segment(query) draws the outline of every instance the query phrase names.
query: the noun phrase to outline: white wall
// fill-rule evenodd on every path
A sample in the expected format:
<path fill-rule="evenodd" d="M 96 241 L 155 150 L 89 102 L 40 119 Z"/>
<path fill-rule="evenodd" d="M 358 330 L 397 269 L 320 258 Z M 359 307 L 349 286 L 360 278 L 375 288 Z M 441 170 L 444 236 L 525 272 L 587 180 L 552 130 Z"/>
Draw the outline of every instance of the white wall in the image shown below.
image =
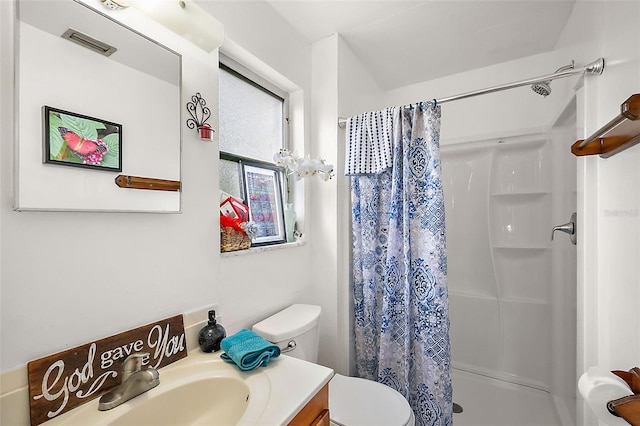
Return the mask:
<path fill-rule="evenodd" d="M 640 146 L 636 146 L 606 160 L 596 156 L 578 159 L 578 213 L 582 220 L 582 243 L 578 248 L 578 345 L 577 372 L 578 376 L 592 366 L 600 366 L 609 370 L 616 369 L 627 370 L 638 365 L 640 358 L 640 320 L 637 303 L 640 298 L 640 191 Z M 581 139 L 589 135 L 620 113 L 620 104 L 632 94 L 640 92 L 640 30 L 637 23 L 640 18 L 640 3 L 634 1 L 624 2 L 594 2 L 578 1 L 557 49 L 583 56 L 586 51 L 605 57 L 607 63 L 604 74 L 585 86 L 579 97 L 582 113 L 577 119 L 585 126 Z M 585 425 L 598 424 L 588 408 L 578 409 L 578 424 Z"/>
<path fill-rule="evenodd" d="M 336 241 L 337 236 L 336 219 L 337 210 L 336 187 L 338 178 L 327 182 L 315 180 L 309 182 L 314 189 L 314 196 L 310 201 L 310 208 L 314 215 L 314 219 L 308 233 L 313 242 L 312 255 L 315 260 L 312 264 L 311 273 L 313 288 L 310 298 L 315 304 L 319 304 L 322 308 L 318 362 L 325 365 L 339 365 L 340 346 L 338 342 L 337 287 L 337 260 L 338 253 Z M 317 142 L 313 144 L 311 156 L 325 158 L 328 163 L 337 165 L 337 151 L 335 118 L 338 110 L 338 35 L 333 35 L 312 45 L 312 98 L 312 139 Z"/>
<path fill-rule="evenodd" d="M 352 244 L 350 179 L 344 176 L 344 160 L 346 156 L 346 150 L 345 129 L 336 127 L 333 121 L 329 123 L 338 132 L 337 149 L 337 236 L 338 258 L 337 301 L 339 346 L 343 351 L 340 355 L 340 365 L 344 374 L 355 373 L 355 366 L 353 348 L 353 299 L 351 266 Z M 338 38 L 338 117 L 347 117 L 367 111 L 375 110 L 381 101 L 382 90 L 369 71 L 362 64 L 343 39 Z"/>
<path fill-rule="evenodd" d="M 183 186 L 182 197 L 183 215 L 74 213 L 56 212 L 17 212 L 12 210 L 13 121 L 3 120 L 1 152 L 3 162 L 0 207 L 0 226 L 2 230 L 1 323 L 2 328 L 1 363 L 2 372 L 23 365 L 30 360 L 181 312 L 189 311 L 217 300 L 218 255 L 217 223 L 210 218 L 215 210 L 216 199 L 201 196 L 217 191 L 216 144 L 200 142 L 194 133 L 185 131 L 183 138 Z M 216 72 L 214 60 L 179 41 L 160 34 L 155 37 L 170 48 L 183 53 L 183 106 L 192 92 L 199 91 L 207 98 L 217 98 L 217 86 L 208 77 Z M 3 95 L 12 93 L 14 55 L 4 53 L 13 43 L 14 2 L 2 2 L 2 116 L 13 114 L 12 97 Z"/>
<path fill-rule="evenodd" d="M 310 182 L 312 195 L 310 206 L 314 219 L 308 233 L 313 242 L 312 262 L 313 291 L 309 296 L 310 303 L 320 304 L 323 309 L 319 356 L 319 363 L 330 366 L 340 373 L 347 374 L 351 373 L 352 345 L 352 293 L 350 283 L 351 246 L 350 211 L 350 190 L 348 178 L 344 176 L 345 137 L 344 130 L 337 127 L 337 117 L 352 115 L 375 108 L 379 101 L 381 90 L 367 71 L 341 37 L 335 34 L 313 44 L 312 49 L 312 99 L 312 156 L 323 158 L 334 165 L 336 175 L 329 183 L 316 180 Z"/>
<path fill-rule="evenodd" d="M 224 24 L 225 40 L 220 51 L 290 93 L 291 114 L 295 124 L 289 130 L 292 146 L 299 156 L 309 150 L 311 95 L 311 46 L 296 33 L 266 2 L 203 2 L 202 6 Z M 305 238 L 307 243 L 301 246 L 285 247 L 265 252 L 226 257 L 220 260 L 220 282 L 216 284 L 224 317 L 223 324 L 234 330 L 244 327 L 250 328 L 253 324 L 291 304 L 306 301 L 312 285 L 312 279 L 309 273 L 311 266 L 312 238 Z M 308 185 L 304 181 L 295 187 L 295 201 L 303 231 L 307 234 L 313 226 L 305 222 L 313 219 L 314 212 L 309 209 Z"/>
<path fill-rule="evenodd" d="M 14 3 L 2 1 L 0 5 L 1 88 L 0 207 L 0 274 L 1 372 L 23 367 L 28 361 L 179 313 L 188 312 L 217 302 L 222 323 L 231 332 L 251 324 L 263 314 L 271 313 L 300 298 L 309 289 L 310 249 L 305 246 L 221 259 L 219 252 L 218 205 L 218 144 L 202 142 L 183 122 L 182 213 L 174 215 L 48 212 L 14 212 L 11 207 L 13 164 L 13 37 Z M 230 7 L 220 20 L 244 47 L 305 91 L 310 87 L 310 48 L 266 10 L 250 11 Z M 213 109 L 212 126 L 217 130 L 217 51 L 206 53 L 153 22 L 129 21 L 129 25 L 183 55 L 181 112 L 193 93 L 200 92 Z M 104 10 L 98 0 L 86 0 L 112 16 L 125 16 Z M 247 26 L 245 22 L 260 22 L 260 26 Z M 60 232 L 72 229 L 80 232 Z"/>
<path fill-rule="evenodd" d="M 225 2 L 205 1 L 198 3 L 218 20 L 223 23 L 225 32 L 225 43 L 222 48 L 223 52 L 229 40 L 245 49 L 265 64 L 306 90 L 310 82 L 311 53 L 309 43 L 298 34 L 283 18 L 279 16 L 267 2 L 255 1 L 231 1 Z"/>
<path fill-rule="evenodd" d="M 350 277 L 351 241 L 349 180 L 344 175 L 344 129 L 338 128 L 337 117 L 353 115 L 363 111 L 374 109 L 379 100 L 380 89 L 368 72 L 338 34 L 334 34 L 312 45 L 312 99 L 312 138 L 311 156 L 325 159 L 335 166 L 336 176 L 329 182 L 313 181 L 311 185 L 313 196 L 309 205 L 315 217 L 309 234 L 313 241 L 312 265 L 313 289 L 309 300 L 322 306 L 322 325 L 318 361 L 322 364 L 329 365 L 342 374 L 351 373 L 353 317 Z"/>

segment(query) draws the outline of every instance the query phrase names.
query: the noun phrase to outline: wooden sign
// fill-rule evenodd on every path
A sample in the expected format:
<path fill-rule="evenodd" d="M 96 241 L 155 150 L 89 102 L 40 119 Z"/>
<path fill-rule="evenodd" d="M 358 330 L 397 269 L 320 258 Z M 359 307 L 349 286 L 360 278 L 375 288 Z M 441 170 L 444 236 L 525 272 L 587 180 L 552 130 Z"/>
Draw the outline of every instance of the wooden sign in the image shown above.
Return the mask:
<path fill-rule="evenodd" d="M 149 357 L 143 359 L 143 368 L 152 367 L 157 369 L 183 358 L 187 356 L 183 319 L 183 315 L 178 315 L 122 333 L 61 352 L 28 363 L 28 372 L 31 426 L 38 425 L 97 397 L 120 384 L 123 361 L 132 353 L 143 352 L 149 353 Z"/>

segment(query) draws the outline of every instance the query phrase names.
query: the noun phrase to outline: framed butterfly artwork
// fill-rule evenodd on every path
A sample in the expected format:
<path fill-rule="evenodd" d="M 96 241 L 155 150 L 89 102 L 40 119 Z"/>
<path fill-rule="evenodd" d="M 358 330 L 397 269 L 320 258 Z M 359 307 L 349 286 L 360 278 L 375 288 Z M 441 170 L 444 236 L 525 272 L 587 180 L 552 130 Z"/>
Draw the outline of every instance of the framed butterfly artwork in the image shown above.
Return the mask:
<path fill-rule="evenodd" d="M 122 171 L 122 125 L 105 120 L 92 117 L 47 106 L 44 106 L 44 163 L 96 169 L 117 172 Z"/>

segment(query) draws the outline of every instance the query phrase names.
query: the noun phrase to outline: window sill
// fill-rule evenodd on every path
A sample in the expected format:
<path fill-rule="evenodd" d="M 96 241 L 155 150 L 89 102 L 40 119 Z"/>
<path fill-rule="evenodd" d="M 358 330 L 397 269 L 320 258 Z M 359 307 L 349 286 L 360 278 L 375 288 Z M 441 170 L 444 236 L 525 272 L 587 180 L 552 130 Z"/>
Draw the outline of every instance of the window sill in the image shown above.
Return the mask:
<path fill-rule="evenodd" d="M 294 242 L 288 243 L 278 244 L 266 246 L 261 246 L 247 249 L 228 252 L 220 253 L 220 258 L 226 258 L 252 254 L 269 251 L 285 249 L 302 246 L 306 245 L 306 241 L 302 240 L 299 240 Z"/>

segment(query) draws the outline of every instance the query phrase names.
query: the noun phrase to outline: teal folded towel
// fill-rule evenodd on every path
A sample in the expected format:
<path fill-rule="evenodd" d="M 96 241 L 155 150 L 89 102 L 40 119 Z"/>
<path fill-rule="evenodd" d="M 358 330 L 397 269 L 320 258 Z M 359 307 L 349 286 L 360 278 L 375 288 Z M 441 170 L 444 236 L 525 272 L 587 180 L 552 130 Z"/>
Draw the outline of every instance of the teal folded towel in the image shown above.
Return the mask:
<path fill-rule="evenodd" d="M 222 339 L 221 343 L 221 347 L 224 352 L 221 357 L 224 361 L 236 364 L 240 370 L 245 371 L 252 370 L 260 366 L 267 366 L 269 362 L 272 358 L 277 358 L 280 354 L 280 347 L 269 342 L 256 333 L 247 329 L 243 329 L 235 334 Z"/>

